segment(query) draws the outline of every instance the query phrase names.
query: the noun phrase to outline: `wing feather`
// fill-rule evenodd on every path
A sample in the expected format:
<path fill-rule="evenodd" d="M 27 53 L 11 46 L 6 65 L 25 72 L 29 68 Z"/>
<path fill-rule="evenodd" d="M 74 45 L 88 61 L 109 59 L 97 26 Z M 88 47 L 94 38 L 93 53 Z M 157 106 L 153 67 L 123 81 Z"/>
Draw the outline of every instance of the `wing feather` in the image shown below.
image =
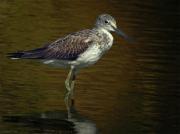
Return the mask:
<path fill-rule="evenodd" d="M 22 51 L 14 53 L 10 53 L 9 56 L 9 57 L 14 58 L 35 59 L 50 59 L 69 60 L 74 60 L 78 58 L 78 56 L 88 49 L 93 43 L 94 41 L 94 35 L 92 30 L 87 30 L 89 29 L 85 30 L 71 34 L 70 34 L 63 38 L 61 38 L 50 44 L 44 47 L 32 50 L 26 51 Z"/>
<path fill-rule="evenodd" d="M 82 53 L 92 44 L 93 40 L 90 35 L 89 37 L 88 34 L 89 31 L 86 31 L 84 35 L 82 32 L 78 34 L 76 33 L 74 36 L 73 34 L 69 35 L 66 37 L 60 40 L 56 41 L 48 46 L 47 49 L 45 49 L 42 55 L 42 58 L 51 59 L 71 60 L 77 59 L 76 58 Z M 88 42 L 86 41 L 87 39 L 89 40 Z"/>

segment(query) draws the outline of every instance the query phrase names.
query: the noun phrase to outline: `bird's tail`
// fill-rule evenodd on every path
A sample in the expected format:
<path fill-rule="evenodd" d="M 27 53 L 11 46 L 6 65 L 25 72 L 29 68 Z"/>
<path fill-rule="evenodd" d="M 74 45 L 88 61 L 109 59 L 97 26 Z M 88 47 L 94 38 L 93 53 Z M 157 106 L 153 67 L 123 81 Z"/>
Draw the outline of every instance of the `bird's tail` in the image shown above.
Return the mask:
<path fill-rule="evenodd" d="M 43 51 L 44 53 L 45 48 L 40 48 L 36 49 L 27 51 L 20 51 L 6 54 L 8 55 L 6 56 L 12 59 L 41 59 L 42 57 Z"/>
<path fill-rule="evenodd" d="M 20 59 L 24 57 L 25 53 L 26 52 L 15 52 L 13 53 L 8 53 L 7 56 L 8 58 L 15 59 Z"/>

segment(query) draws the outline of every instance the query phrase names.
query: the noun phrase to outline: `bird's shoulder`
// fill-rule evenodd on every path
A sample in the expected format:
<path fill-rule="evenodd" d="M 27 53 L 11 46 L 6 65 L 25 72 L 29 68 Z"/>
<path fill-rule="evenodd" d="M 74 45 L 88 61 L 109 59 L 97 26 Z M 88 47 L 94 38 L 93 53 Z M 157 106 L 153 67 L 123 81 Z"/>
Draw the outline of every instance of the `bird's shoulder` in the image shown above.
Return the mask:
<path fill-rule="evenodd" d="M 64 46 L 62 47 L 66 46 L 81 45 L 81 46 L 84 45 L 89 45 L 93 42 L 97 41 L 98 33 L 97 31 L 89 29 L 85 29 L 85 30 L 80 31 L 69 34 L 63 37 L 58 39 L 50 44 L 49 47 L 54 47 L 58 46 L 59 47 Z"/>

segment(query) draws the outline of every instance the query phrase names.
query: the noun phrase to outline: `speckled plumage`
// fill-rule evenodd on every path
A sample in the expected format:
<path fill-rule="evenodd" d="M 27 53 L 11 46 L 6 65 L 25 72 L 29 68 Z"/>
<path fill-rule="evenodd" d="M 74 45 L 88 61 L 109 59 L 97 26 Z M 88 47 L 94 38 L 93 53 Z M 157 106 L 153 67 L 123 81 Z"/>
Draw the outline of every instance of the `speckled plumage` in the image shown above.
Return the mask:
<path fill-rule="evenodd" d="M 99 16 L 98 15 L 95 25 L 96 26 L 92 29 L 88 29 L 73 33 L 72 33 L 57 40 L 43 47 L 27 51 L 21 51 L 13 53 L 9 53 L 9 57 L 13 59 L 38 59 L 42 61 L 43 63 L 57 66 L 62 67 L 82 67 L 94 64 L 96 62 L 97 62 L 106 51 L 109 50 L 113 43 L 113 38 L 110 32 L 115 32 L 125 39 L 129 40 L 128 36 L 121 31 L 117 28 L 115 19 L 111 16 L 107 14 L 103 14 Z"/>
<path fill-rule="evenodd" d="M 115 19 L 111 16 L 107 14 L 103 14 L 99 16 L 98 17 L 96 21 L 95 25 L 96 26 L 92 29 L 83 30 L 78 32 L 72 33 L 53 42 L 41 48 L 31 50 L 27 51 L 23 51 L 12 53 L 11 52 L 8 56 L 13 59 L 37 59 L 41 60 L 44 64 L 47 64 L 59 67 L 69 67 L 70 71 L 65 82 L 65 86 L 67 90 L 67 92 L 65 96 L 65 103 L 67 108 L 68 114 L 68 118 L 71 118 L 71 110 L 74 105 L 74 85 L 77 72 L 80 68 L 86 67 L 95 64 L 102 56 L 106 51 L 110 49 L 113 43 L 113 37 L 110 32 L 115 32 L 125 39 L 128 39 L 128 35 L 127 37 L 122 31 L 117 28 Z"/>
<path fill-rule="evenodd" d="M 112 40 L 110 35 L 110 38 L 107 32 L 102 30 L 102 29 L 95 28 L 91 30 L 89 29 L 88 29 L 73 33 L 72 33 L 53 42 L 41 48 L 36 49 L 27 51 L 23 51 L 14 53 L 11 53 L 11 57 L 15 58 L 30 59 L 37 59 L 42 60 L 45 64 L 49 64 L 61 67 L 67 67 L 73 64 L 79 66 L 79 64 L 85 64 L 88 62 L 83 63 L 82 60 L 82 55 L 90 48 L 94 45 L 98 46 L 96 48 L 102 51 L 102 53 L 112 45 Z M 76 63 L 72 61 L 81 60 L 81 63 Z M 101 56 L 100 52 L 97 56 Z M 81 57 L 81 59 L 77 58 Z M 98 57 L 97 60 L 99 59 Z"/>
<path fill-rule="evenodd" d="M 111 34 L 110 36 L 106 33 L 102 32 L 102 30 L 94 28 L 95 29 L 90 30 L 90 29 L 85 30 L 70 34 L 63 38 L 59 39 L 48 46 L 48 49 L 45 50 L 44 53 L 45 54 L 43 58 L 44 63 L 60 67 L 64 67 L 75 66 L 79 68 L 91 65 L 95 63 L 102 55 L 105 51 L 111 47 L 112 43 L 112 38 Z"/>

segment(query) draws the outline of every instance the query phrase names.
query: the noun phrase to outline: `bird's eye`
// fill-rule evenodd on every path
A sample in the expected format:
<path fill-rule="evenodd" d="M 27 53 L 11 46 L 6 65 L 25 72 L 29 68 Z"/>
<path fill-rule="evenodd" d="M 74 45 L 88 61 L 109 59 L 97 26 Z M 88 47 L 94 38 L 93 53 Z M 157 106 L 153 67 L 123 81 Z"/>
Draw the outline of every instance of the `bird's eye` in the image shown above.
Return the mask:
<path fill-rule="evenodd" d="M 106 19 L 105 22 L 106 24 L 109 23 Z"/>

